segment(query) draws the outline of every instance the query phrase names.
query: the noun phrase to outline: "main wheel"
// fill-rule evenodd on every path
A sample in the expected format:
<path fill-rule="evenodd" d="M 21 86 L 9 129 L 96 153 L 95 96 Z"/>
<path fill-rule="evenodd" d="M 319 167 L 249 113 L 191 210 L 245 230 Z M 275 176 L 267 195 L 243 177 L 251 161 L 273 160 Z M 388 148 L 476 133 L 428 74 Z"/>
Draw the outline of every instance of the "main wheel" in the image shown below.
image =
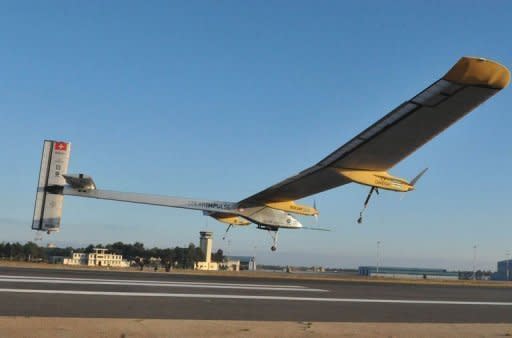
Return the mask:
<path fill-rule="evenodd" d="M 271 251 L 276 251 L 277 250 L 276 246 L 272 246 L 271 249 Z"/>

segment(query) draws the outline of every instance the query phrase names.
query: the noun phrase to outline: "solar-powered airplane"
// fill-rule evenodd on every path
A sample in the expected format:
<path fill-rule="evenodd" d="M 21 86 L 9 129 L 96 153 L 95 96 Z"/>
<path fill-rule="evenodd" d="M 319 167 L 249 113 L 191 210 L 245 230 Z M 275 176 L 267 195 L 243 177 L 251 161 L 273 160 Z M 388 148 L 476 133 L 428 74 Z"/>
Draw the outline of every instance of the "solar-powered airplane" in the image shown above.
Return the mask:
<path fill-rule="evenodd" d="M 362 223 L 362 215 L 373 193 L 378 193 L 379 189 L 401 192 L 408 192 L 415 189 L 415 185 L 426 169 L 410 181 L 393 176 L 387 171 L 438 134 L 508 85 L 510 81 L 510 71 L 499 63 L 481 58 L 463 57 L 440 79 L 411 99 L 405 102 L 316 164 L 262 191 L 237 202 L 214 201 L 100 190 L 91 177 L 83 174 L 67 174 L 71 144 L 67 142 L 49 141 L 44 142 L 32 229 L 50 233 L 60 228 L 64 195 L 200 210 L 204 214 L 228 225 L 227 231 L 233 226 L 244 226 L 254 223 L 258 229 L 268 230 L 273 240 L 271 250 L 276 251 L 278 229 L 292 229 L 306 228 L 292 215 L 317 216 L 319 211 L 314 207 L 298 204 L 296 200 L 353 182 L 368 186 L 370 189 L 357 223 Z"/>

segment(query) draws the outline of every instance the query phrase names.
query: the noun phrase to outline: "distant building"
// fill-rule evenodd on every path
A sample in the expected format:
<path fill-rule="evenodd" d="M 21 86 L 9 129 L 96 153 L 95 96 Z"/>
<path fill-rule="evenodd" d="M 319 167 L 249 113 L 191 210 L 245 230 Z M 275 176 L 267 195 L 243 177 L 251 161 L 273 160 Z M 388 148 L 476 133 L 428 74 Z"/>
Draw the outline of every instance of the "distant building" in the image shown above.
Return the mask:
<path fill-rule="evenodd" d="M 219 266 L 217 262 L 212 262 L 211 259 L 212 248 L 213 234 L 212 232 L 204 231 L 200 231 L 200 247 L 206 259 L 203 261 L 196 262 L 194 268 L 195 270 L 199 270 L 214 271 L 219 270 Z"/>
<path fill-rule="evenodd" d="M 68 265 L 88 265 L 88 255 L 85 253 L 72 253 L 72 254 L 71 258 L 64 258 L 63 263 L 63 264 Z"/>
<path fill-rule="evenodd" d="M 512 259 L 510 260 L 505 260 L 497 262 L 497 272 L 493 274 L 491 278 L 494 280 L 500 280 L 504 281 L 508 280 L 512 280 Z"/>
<path fill-rule="evenodd" d="M 400 278 L 425 279 L 447 279 L 456 280 L 460 278 L 458 272 L 450 272 L 445 269 L 432 269 L 418 268 L 396 267 L 386 267 L 364 266 L 360 266 L 359 269 L 359 274 L 364 276 L 377 277 Z"/>
<path fill-rule="evenodd" d="M 70 265 L 80 265 L 95 266 L 118 267 L 128 267 L 129 263 L 123 259 L 122 255 L 107 253 L 107 249 L 101 248 L 93 248 L 94 252 L 88 254 L 86 253 L 73 253 L 71 257 L 63 259 L 63 264 Z"/>
<path fill-rule="evenodd" d="M 65 257 L 61 256 L 49 256 L 48 259 L 48 263 L 53 264 L 63 264 Z"/>
<path fill-rule="evenodd" d="M 232 259 L 231 257 L 224 257 L 224 261 L 219 264 L 219 269 L 226 271 L 240 271 L 240 260 L 236 259 Z"/>
<path fill-rule="evenodd" d="M 226 256 L 225 258 L 225 262 L 238 262 L 238 270 L 245 270 L 254 271 L 256 270 L 256 266 L 255 257 L 253 256 Z"/>

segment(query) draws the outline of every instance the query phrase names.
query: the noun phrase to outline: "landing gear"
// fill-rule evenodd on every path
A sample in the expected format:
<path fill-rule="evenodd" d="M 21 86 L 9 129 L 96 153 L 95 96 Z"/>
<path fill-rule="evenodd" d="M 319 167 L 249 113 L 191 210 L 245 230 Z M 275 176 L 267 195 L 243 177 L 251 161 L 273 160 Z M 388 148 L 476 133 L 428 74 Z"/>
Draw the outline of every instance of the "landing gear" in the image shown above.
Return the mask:
<path fill-rule="evenodd" d="M 277 244 L 278 234 L 278 230 L 271 230 L 269 229 L 268 231 L 270 235 L 271 236 L 273 241 L 273 245 L 271 247 L 271 251 L 274 252 L 277 250 Z"/>
<path fill-rule="evenodd" d="M 360 213 L 360 217 L 358 218 L 357 223 L 360 224 L 363 222 L 363 213 L 367 207 L 374 190 L 377 195 L 379 194 L 378 188 L 374 187 L 371 187 L 371 188 L 364 203 L 363 209 L 362 209 Z"/>
<path fill-rule="evenodd" d="M 224 241 L 226 237 L 228 232 L 233 225 L 231 224 L 230 223 L 226 230 L 223 237 L 222 238 Z"/>
<path fill-rule="evenodd" d="M 257 227 L 258 229 L 267 230 L 270 235 L 272 238 L 273 244 L 272 242 L 271 251 L 273 252 L 277 250 L 277 246 L 278 234 L 279 227 L 262 224 L 258 224 Z"/>

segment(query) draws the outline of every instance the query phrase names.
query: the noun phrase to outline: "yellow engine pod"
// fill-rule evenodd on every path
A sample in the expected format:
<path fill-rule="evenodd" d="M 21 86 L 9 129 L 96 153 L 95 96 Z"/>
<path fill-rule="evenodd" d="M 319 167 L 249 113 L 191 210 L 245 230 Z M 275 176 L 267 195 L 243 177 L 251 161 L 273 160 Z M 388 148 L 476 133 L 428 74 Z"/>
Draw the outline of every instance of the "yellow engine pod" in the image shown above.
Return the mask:
<path fill-rule="evenodd" d="M 309 206 L 296 204 L 294 201 L 285 201 L 281 202 L 276 202 L 266 203 L 265 205 L 271 208 L 288 212 L 302 215 L 311 216 L 318 215 L 319 213 L 317 209 Z"/>
<path fill-rule="evenodd" d="M 393 191 L 404 192 L 410 191 L 415 188 L 405 180 L 397 177 L 395 177 L 384 171 L 380 171 L 345 169 L 337 169 L 338 172 L 350 180 L 356 183 Z"/>
<path fill-rule="evenodd" d="M 238 216 L 234 216 L 228 215 L 226 216 L 211 216 L 213 217 L 220 222 L 233 225 L 242 226 L 248 225 L 252 222 L 250 222 Z"/>

